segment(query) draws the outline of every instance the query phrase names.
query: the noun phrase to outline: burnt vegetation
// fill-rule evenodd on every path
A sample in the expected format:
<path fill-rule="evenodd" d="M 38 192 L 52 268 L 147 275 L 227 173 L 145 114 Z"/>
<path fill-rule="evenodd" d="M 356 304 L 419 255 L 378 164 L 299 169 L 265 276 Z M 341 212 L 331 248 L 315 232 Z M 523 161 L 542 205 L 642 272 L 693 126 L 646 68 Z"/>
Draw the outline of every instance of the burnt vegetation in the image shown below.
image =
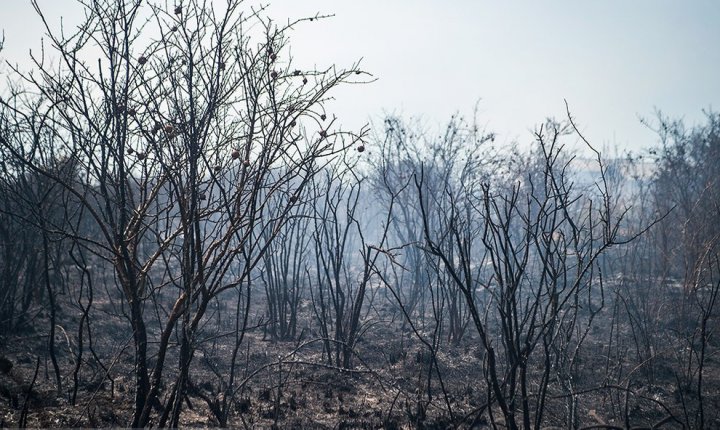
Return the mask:
<path fill-rule="evenodd" d="M 293 28 L 322 19 L 320 15 L 280 25 L 238 0 L 219 5 L 193 0 L 166 8 L 138 1 L 85 1 L 86 19 L 75 31 L 56 31 L 35 1 L 36 12 L 48 28 L 44 52 L 31 56 L 33 72 L 3 65 L 0 122 L 0 424 L 13 427 L 188 426 L 367 428 L 710 428 L 720 426 L 717 299 L 720 288 L 720 116 L 708 111 L 706 124 L 692 128 L 660 115 L 648 125 L 659 135 L 657 147 L 644 154 L 608 157 L 581 135 L 569 108 L 563 121 L 548 120 L 536 128 L 529 149 L 503 148 L 472 119 L 453 116 L 439 132 L 411 120 L 392 116 L 360 130 L 345 130 L 330 109 L 335 88 L 375 79 L 359 66 L 304 69 L 295 64 L 287 44 Z M 566 148 L 577 142 L 583 146 L 582 158 Z"/>

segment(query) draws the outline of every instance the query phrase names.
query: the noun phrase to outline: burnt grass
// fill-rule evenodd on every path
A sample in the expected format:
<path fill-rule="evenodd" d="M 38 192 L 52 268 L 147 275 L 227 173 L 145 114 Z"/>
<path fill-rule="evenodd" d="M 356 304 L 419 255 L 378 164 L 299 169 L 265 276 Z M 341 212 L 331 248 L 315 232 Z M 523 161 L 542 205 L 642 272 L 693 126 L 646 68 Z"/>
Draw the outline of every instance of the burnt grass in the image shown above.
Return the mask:
<path fill-rule="evenodd" d="M 483 370 L 485 353 L 471 323 L 460 341 L 449 341 L 444 330 L 440 329 L 435 368 L 430 350 L 419 341 L 397 306 L 378 293 L 366 309 L 363 335 L 356 347 L 352 371 L 328 363 L 308 298 L 299 307 L 297 336 L 294 340 L 274 341 L 269 337 L 262 291 L 258 291 L 252 304 L 248 331 L 238 351 L 228 426 L 252 428 L 470 428 L 505 427 L 498 405 L 488 408 L 488 391 Z M 680 289 L 667 286 L 662 291 L 624 286 L 613 291 L 606 287 L 606 304 L 593 320 L 571 366 L 571 389 L 556 376 L 558 369 L 552 369 L 542 427 L 582 428 L 594 426 L 679 428 L 699 421 L 698 366 L 700 349 L 699 321 Z M 85 346 L 79 370 L 75 405 L 71 404 L 78 348 L 77 337 L 80 312 L 71 294 L 59 294 L 55 347 L 63 385 L 59 392 L 48 352 L 48 311 L 35 308 L 25 324 L 0 338 L 2 364 L 11 363 L 12 369 L 0 368 L 0 420 L 3 427 L 18 427 L 25 412 L 28 427 L 89 427 L 128 426 L 133 410 L 133 345 L 129 325 L 118 300 L 96 300 L 90 312 L 92 352 L 85 332 Z M 181 420 L 183 426 L 217 426 L 219 422 L 211 409 L 221 403 L 223 381 L 227 379 L 235 337 L 232 298 L 215 304 L 198 335 L 199 340 L 190 374 L 191 382 Z M 711 335 L 706 337 L 701 390 L 705 427 L 720 428 L 720 363 L 718 359 L 718 340 L 714 337 L 717 319 L 708 320 Z M 545 365 L 540 355 L 531 360 L 528 381 L 533 396 Z M 414 321 L 419 334 L 431 342 L 435 324 L 432 314 Z M 165 381 L 173 381 L 177 367 L 177 348 L 173 346 L 166 361 Z M 150 325 L 148 339 L 156 339 L 158 327 Z M 587 321 L 580 312 L 579 328 Z M 687 301 L 688 311 L 681 309 Z"/>

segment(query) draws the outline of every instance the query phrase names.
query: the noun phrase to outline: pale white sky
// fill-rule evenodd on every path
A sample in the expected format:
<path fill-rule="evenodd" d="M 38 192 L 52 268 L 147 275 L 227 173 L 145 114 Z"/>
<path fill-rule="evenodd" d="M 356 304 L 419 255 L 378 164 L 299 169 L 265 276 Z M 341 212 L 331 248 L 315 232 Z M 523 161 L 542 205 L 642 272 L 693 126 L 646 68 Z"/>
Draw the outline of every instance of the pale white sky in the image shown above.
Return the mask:
<path fill-rule="evenodd" d="M 348 66 L 362 57 L 362 67 L 379 79 L 367 86 L 350 86 L 336 93 L 334 110 L 344 125 L 356 127 L 372 119 L 378 120 L 384 111 L 424 117 L 430 125 L 444 123 L 456 110 L 470 116 L 476 101 L 480 100 L 479 121 L 498 134 L 501 142 L 531 140 L 530 130 L 547 116 L 564 117 L 564 97 L 587 136 L 599 146 L 610 145 L 638 150 L 656 143 L 655 135 L 639 122 L 638 116 L 652 118 L 655 108 L 693 124 L 703 121 L 702 109 L 720 107 L 720 0 L 706 0 L 500 1 L 480 0 L 269 0 L 269 15 L 280 21 L 319 13 L 335 14 L 334 18 L 301 25 L 289 36 L 293 57 L 302 64 Z M 21 61 L 31 47 L 37 48 L 43 31 L 27 0 L 0 0 L 0 28 L 5 31 L 6 49 L 2 56 L 13 62 Z M 51 19 L 77 16 L 77 8 L 72 0 L 40 0 Z"/>

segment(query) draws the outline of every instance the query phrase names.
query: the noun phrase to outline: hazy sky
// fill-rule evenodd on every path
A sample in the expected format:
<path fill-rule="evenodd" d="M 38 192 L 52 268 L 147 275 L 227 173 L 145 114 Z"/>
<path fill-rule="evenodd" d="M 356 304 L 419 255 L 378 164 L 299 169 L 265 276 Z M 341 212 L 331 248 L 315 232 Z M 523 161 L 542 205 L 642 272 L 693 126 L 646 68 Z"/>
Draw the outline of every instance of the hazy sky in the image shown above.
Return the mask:
<path fill-rule="evenodd" d="M 674 117 L 682 116 L 691 124 L 703 121 L 702 109 L 720 107 L 720 1 L 714 0 L 492 1 L 448 0 L 269 0 L 269 15 L 280 21 L 320 13 L 335 14 L 334 18 L 301 25 L 289 37 L 294 58 L 304 64 L 348 66 L 362 57 L 362 67 L 379 79 L 370 85 L 348 87 L 336 93 L 335 111 L 343 124 L 355 127 L 372 119 L 378 120 L 384 111 L 423 117 L 430 125 L 440 124 L 457 111 L 470 116 L 479 99 L 479 121 L 498 134 L 501 142 L 531 140 L 530 130 L 547 116 L 564 117 L 564 98 L 588 137 L 598 144 L 638 150 L 655 143 L 655 135 L 640 123 L 638 117 L 653 118 L 655 107 Z M 30 47 L 37 47 L 43 31 L 27 0 L 1 0 L 0 28 L 5 30 L 6 48 L 2 55 L 13 62 L 20 61 Z M 73 0 L 42 0 L 50 19 L 77 14 Z"/>

